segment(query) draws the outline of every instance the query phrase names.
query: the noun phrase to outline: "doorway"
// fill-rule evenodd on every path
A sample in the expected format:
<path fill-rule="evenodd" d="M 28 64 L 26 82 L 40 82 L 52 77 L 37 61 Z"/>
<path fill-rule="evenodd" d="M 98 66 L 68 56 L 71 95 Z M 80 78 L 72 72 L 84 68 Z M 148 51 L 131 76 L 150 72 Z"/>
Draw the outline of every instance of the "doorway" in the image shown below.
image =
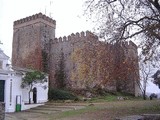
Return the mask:
<path fill-rule="evenodd" d="M 5 81 L 4 80 L 0 80 L 0 102 L 4 102 L 4 93 L 5 85 Z"/>
<path fill-rule="evenodd" d="M 37 88 L 35 86 L 33 89 L 33 102 L 36 103 L 37 103 Z"/>

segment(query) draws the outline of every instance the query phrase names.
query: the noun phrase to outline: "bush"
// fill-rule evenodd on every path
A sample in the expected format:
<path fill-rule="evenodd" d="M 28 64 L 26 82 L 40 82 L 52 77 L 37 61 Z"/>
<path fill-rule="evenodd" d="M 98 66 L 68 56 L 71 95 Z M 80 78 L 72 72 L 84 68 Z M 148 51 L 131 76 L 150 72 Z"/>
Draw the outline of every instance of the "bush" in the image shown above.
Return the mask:
<path fill-rule="evenodd" d="M 50 100 L 78 100 L 78 97 L 72 94 L 71 92 L 63 90 L 50 88 L 48 94 L 49 101 Z"/>
<path fill-rule="evenodd" d="M 157 94 L 153 93 L 150 95 L 150 97 L 155 98 L 157 98 Z"/>

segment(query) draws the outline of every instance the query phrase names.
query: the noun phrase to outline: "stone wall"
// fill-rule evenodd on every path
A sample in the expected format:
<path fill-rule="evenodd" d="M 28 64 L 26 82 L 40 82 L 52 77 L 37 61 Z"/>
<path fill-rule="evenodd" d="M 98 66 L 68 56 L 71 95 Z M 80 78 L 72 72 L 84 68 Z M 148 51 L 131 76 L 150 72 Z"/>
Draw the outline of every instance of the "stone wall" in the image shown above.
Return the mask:
<path fill-rule="evenodd" d="M 71 59 L 71 55 L 77 47 L 78 48 L 79 48 L 83 46 L 85 42 L 90 41 L 93 43 L 93 42 L 98 41 L 98 39 L 95 35 L 88 31 L 85 32 L 77 33 L 76 34 L 72 33 L 72 34 L 66 37 L 66 36 L 58 38 L 55 38 L 55 39 L 51 41 L 50 54 L 50 65 L 49 63 L 50 69 L 49 68 L 50 74 L 50 85 L 54 87 L 58 87 L 59 80 L 55 77 L 60 68 L 60 61 L 62 61 L 62 57 L 64 57 L 63 59 L 64 65 L 65 79 L 64 84 L 65 84 L 69 87 L 74 86 L 73 83 L 70 78 L 71 76 L 71 72 L 73 69 L 75 65 Z"/>
<path fill-rule="evenodd" d="M 5 104 L 1 102 L 0 103 L 0 120 L 5 120 Z"/>
<path fill-rule="evenodd" d="M 38 14 L 15 21 L 14 24 L 13 42 L 12 47 L 12 65 L 15 66 L 23 68 L 38 69 L 36 70 L 46 71 L 44 67 L 47 67 L 44 65 L 47 59 L 45 59 L 43 58 L 49 55 L 44 55 L 45 53 L 48 54 L 48 44 L 50 40 L 55 38 L 55 21 L 40 13 Z"/>
<path fill-rule="evenodd" d="M 59 66 L 62 59 L 62 55 L 63 53 L 64 71 L 63 69 L 65 76 L 64 81 L 63 81 L 67 88 L 76 89 L 86 89 L 88 86 L 84 84 L 85 80 L 81 81 L 76 76 L 73 81 L 72 77 L 72 74 L 76 74 L 77 66 L 77 62 L 72 60 L 72 55 L 76 50 L 77 49 L 83 49 L 84 53 L 86 53 L 86 56 L 88 55 L 87 53 L 92 52 L 91 49 L 95 51 L 96 53 L 96 48 L 98 52 L 100 50 L 104 53 L 99 53 L 102 55 L 99 60 L 97 59 L 99 58 L 93 55 L 90 59 L 91 60 L 101 61 L 100 62 L 96 64 L 101 64 L 105 62 L 105 61 L 109 61 L 109 65 L 107 62 L 104 64 L 105 68 L 104 66 L 105 71 L 103 70 L 99 73 L 97 73 L 96 66 L 95 64 L 92 65 L 90 70 L 87 72 L 89 72 L 85 79 L 87 80 L 90 72 L 93 76 L 93 74 L 98 74 L 92 78 L 92 82 L 89 83 L 89 87 L 92 88 L 96 86 L 99 86 L 104 89 L 111 91 L 119 91 L 134 94 L 135 90 L 135 80 L 139 80 L 138 65 L 138 59 L 137 46 L 132 42 L 123 42 L 115 44 L 111 44 L 103 42 L 98 40 L 98 37 L 88 31 L 87 32 L 83 32 L 74 34 L 72 33 L 71 35 L 58 38 L 55 39 L 51 41 L 50 56 L 50 85 L 53 87 L 59 87 L 59 83 L 60 81 L 56 76 L 57 72 L 61 69 Z M 89 48 L 84 48 L 82 47 L 87 44 Z M 94 46 L 99 46 L 99 49 L 98 47 Z M 104 49 L 104 51 L 101 50 Z"/>
<path fill-rule="evenodd" d="M 115 57 L 115 74 L 117 75 L 116 77 L 118 89 L 123 92 L 131 93 L 135 93 L 135 81 L 139 80 L 139 74 L 138 57 L 137 46 L 131 41 L 129 42 L 124 42 L 118 43 L 114 45 Z"/>
<path fill-rule="evenodd" d="M 35 69 L 43 71 L 49 73 L 50 87 L 57 87 L 59 88 L 64 87 L 72 89 L 86 89 L 87 87 L 92 88 L 95 86 L 98 86 L 104 89 L 114 91 L 120 91 L 134 94 L 135 90 L 135 80 L 139 80 L 138 59 L 137 46 L 132 42 L 122 42 L 114 44 L 110 44 L 103 41 L 99 41 L 97 36 L 90 32 L 89 31 L 77 33 L 76 34 L 72 33 L 71 35 L 58 38 L 55 38 L 55 21 L 40 13 L 35 15 L 34 15 L 14 22 L 13 50 L 12 51 L 12 65 L 18 67 Z M 83 64 L 80 64 L 85 66 L 90 65 L 88 69 L 86 77 L 82 79 L 83 78 L 76 77 L 80 74 L 76 71 L 78 71 L 79 59 L 83 60 Z M 84 56 L 76 53 L 80 49 Z M 77 57 L 77 60 L 73 60 L 73 55 Z M 87 56 L 89 60 L 87 64 Z"/>

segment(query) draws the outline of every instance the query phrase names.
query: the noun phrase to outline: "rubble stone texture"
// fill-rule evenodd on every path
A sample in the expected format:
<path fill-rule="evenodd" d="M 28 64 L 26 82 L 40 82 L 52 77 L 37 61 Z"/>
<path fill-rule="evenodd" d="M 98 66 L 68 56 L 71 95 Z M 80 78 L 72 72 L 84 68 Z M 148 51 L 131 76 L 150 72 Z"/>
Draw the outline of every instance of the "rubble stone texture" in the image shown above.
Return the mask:
<path fill-rule="evenodd" d="M 46 16 L 41 13 L 38 14 L 34 15 L 18 20 L 14 22 L 14 27 L 12 53 L 12 64 L 17 67 L 34 69 L 43 71 L 49 73 L 50 83 L 50 87 L 59 87 L 63 85 L 59 83 L 63 82 L 66 88 L 73 89 L 80 89 L 93 88 L 98 85 L 103 89 L 111 91 L 120 91 L 134 94 L 135 90 L 135 81 L 139 79 L 138 64 L 138 58 L 137 47 L 132 41 L 128 42 L 118 43 L 114 44 L 110 44 L 103 41 L 99 41 L 97 36 L 92 33 L 88 31 L 74 34 L 72 33 L 71 35 L 58 38 L 55 38 L 55 33 L 56 25 L 56 21 Z M 72 56 L 77 49 L 82 49 L 87 43 L 88 48 L 94 50 L 95 46 L 99 46 L 105 48 L 104 53 L 108 56 L 99 56 L 100 60 L 95 60 L 102 62 L 106 60 L 110 61 L 110 65 L 109 63 L 104 64 L 105 70 L 98 72 L 94 63 L 91 66 L 89 73 L 94 75 L 96 71 L 97 76 L 93 78 L 93 81 L 88 85 L 84 82 L 78 78 L 72 79 L 73 74 L 77 75 L 76 74 L 78 62 L 72 60 Z M 88 50 L 87 48 L 84 51 L 87 57 Z M 96 58 L 96 56 L 92 56 L 95 57 L 90 61 L 94 61 Z M 84 80 L 90 76 L 86 76 Z M 107 72 L 108 77 L 105 77 Z M 100 62 L 96 64 L 101 64 Z"/>
<path fill-rule="evenodd" d="M 0 120 L 5 120 L 5 104 L 1 102 L 0 103 Z"/>

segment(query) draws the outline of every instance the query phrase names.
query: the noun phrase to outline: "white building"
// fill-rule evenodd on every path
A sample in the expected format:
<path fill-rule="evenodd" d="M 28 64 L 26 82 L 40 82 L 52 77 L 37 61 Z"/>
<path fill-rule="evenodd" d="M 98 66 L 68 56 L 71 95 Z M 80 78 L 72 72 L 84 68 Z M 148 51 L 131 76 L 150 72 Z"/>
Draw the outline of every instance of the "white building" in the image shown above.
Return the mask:
<path fill-rule="evenodd" d="M 5 111 L 8 112 L 13 112 L 21 110 L 25 110 L 36 106 L 41 105 L 48 100 L 48 81 L 42 84 L 38 83 L 32 88 L 34 88 L 32 92 L 31 93 L 31 103 L 33 104 L 26 104 L 29 103 L 29 93 L 28 95 L 29 89 L 26 88 L 24 89 L 21 88 L 22 77 L 27 70 L 23 69 L 11 69 L 11 66 L 9 62 L 9 57 L 3 53 L 3 52 L 0 48 L 0 102 L 4 102 L 5 104 Z"/>

